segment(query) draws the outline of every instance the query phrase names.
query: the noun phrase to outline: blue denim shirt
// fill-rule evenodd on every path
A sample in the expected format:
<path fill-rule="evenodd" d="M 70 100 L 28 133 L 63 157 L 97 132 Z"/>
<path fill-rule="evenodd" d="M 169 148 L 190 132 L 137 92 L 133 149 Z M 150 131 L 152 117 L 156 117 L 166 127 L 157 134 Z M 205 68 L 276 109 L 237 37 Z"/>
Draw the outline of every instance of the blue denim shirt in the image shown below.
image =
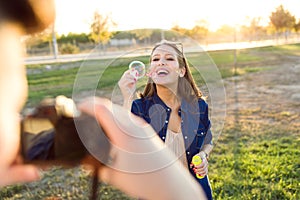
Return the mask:
<path fill-rule="evenodd" d="M 192 102 L 188 102 L 182 98 L 181 105 L 178 114 L 181 118 L 181 128 L 184 140 L 187 159 L 188 163 L 191 163 L 192 157 L 199 152 L 203 145 L 205 137 L 210 127 L 210 121 L 208 115 L 208 105 L 204 100 L 199 98 L 198 101 Z M 141 117 L 149 123 L 154 129 L 158 134 L 161 139 L 165 142 L 169 119 L 172 111 L 159 97 L 156 93 L 154 96 L 134 100 L 131 110 L 134 114 Z"/>

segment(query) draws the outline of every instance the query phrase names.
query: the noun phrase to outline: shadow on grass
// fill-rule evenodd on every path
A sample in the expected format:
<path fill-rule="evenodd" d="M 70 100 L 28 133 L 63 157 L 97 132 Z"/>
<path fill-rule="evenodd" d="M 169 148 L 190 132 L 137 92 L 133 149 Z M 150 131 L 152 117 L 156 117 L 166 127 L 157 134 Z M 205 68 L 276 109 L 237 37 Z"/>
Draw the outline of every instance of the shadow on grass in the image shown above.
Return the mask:
<path fill-rule="evenodd" d="M 300 176 L 299 178 L 300 170 L 300 140 L 298 127 L 289 124 L 275 125 L 253 121 L 242 120 L 240 114 L 236 108 L 236 114 L 232 120 L 228 122 L 222 136 L 219 141 L 218 146 L 215 150 L 210 162 L 210 177 L 212 184 L 215 200 L 237 199 L 235 200 L 243 199 L 292 200 L 300 199 Z"/>

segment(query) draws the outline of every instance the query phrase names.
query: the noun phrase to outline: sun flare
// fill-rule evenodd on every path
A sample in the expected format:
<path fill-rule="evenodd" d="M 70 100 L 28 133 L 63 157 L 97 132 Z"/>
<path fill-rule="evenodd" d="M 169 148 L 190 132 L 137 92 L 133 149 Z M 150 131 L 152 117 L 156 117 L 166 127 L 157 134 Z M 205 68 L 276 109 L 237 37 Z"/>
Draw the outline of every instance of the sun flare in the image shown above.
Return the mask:
<path fill-rule="evenodd" d="M 98 0 L 92 0 L 86 1 L 80 0 L 76 1 L 68 0 L 56 0 L 57 13 L 56 22 L 56 29 L 59 34 L 66 34 L 70 32 L 76 33 L 89 32 L 89 28 L 94 12 L 97 11 L 101 14 L 105 15 L 109 15 L 116 24 L 115 30 L 126 30 L 142 28 L 154 28 L 169 29 L 176 25 L 185 28 L 191 28 L 202 21 L 207 22 L 207 26 L 210 30 L 214 31 L 223 25 L 238 26 L 246 23 L 248 18 L 261 17 L 263 25 L 267 23 L 270 15 L 279 5 L 283 5 L 292 15 L 295 15 L 296 19 L 300 18 L 298 10 L 300 6 L 300 0 L 294 0 L 285 1 L 281 0 L 269 0 L 265 1 L 255 0 L 248 0 L 244 1 L 234 0 L 221 1 L 215 0 L 208 1 L 198 0 L 186 0 L 180 3 L 173 1 L 152 0 L 145 3 L 141 4 L 139 0 L 112 0 L 108 1 Z"/>

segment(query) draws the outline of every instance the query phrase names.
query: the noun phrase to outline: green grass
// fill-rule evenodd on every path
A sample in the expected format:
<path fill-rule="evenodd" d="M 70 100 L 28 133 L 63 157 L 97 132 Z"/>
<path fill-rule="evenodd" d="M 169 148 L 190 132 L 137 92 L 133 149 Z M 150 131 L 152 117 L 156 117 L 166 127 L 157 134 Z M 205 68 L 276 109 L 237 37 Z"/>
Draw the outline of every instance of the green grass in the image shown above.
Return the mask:
<path fill-rule="evenodd" d="M 58 167 L 54 167 L 43 173 L 43 178 L 41 181 L 33 182 L 25 184 L 20 184 L 3 188 L 0 192 L 0 200 L 11 200 L 9 199 L 17 200 L 59 200 L 63 199 L 76 200 L 78 199 L 83 200 L 89 200 L 91 195 L 91 188 L 92 180 L 86 171 L 79 167 L 77 167 L 70 169 L 65 169 Z M 134 200 L 129 197 L 116 188 L 112 186 L 103 183 L 103 184 L 99 186 L 98 200 Z"/>
<path fill-rule="evenodd" d="M 259 48 L 257 50 L 261 52 L 272 52 L 278 54 L 284 54 L 298 56 L 300 55 L 300 44 L 288 44 L 290 45 L 285 45 L 271 46 Z"/>
<path fill-rule="evenodd" d="M 221 137 L 218 142 L 211 159 L 210 164 L 210 178 L 216 200 L 231 199 L 266 199 L 270 200 L 277 199 L 295 200 L 300 198 L 300 151 L 299 147 L 300 143 L 300 139 L 296 129 L 289 128 L 286 126 L 278 126 L 274 127 L 266 124 L 261 124 L 257 128 L 257 123 L 253 121 L 253 124 L 230 124 L 223 132 Z M 253 130 L 251 127 L 255 127 Z"/>

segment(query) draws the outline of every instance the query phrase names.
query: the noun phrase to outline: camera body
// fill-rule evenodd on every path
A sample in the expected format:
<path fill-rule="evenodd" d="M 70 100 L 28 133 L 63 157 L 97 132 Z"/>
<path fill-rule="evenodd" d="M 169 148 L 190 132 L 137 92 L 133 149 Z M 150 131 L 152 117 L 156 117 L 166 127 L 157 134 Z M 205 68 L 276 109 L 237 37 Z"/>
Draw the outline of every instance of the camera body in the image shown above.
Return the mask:
<path fill-rule="evenodd" d="M 104 164 L 109 160 L 110 144 L 109 140 L 100 125 L 95 118 L 83 113 L 75 114 L 76 108 L 75 104 L 71 101 L 61 101 L 61 96 L 58 98 L 46 98 L 29 113 L 25 115 L 21 121 L 21 152 L 24 162 L 30 163 L 34 163 L 45 166 L 54 165 L 61 165 L 66 167 L 70 167 L 81 164 L 100 165 Z M 71 102 L 74 107 L 74 114 L 70 114 L 70 108 L 67 114 L 63 108 L 70 107 L 70 105 L 64 105 Z M 71 100 L 69 99 L 65 97 L 66 100 Z"/>

